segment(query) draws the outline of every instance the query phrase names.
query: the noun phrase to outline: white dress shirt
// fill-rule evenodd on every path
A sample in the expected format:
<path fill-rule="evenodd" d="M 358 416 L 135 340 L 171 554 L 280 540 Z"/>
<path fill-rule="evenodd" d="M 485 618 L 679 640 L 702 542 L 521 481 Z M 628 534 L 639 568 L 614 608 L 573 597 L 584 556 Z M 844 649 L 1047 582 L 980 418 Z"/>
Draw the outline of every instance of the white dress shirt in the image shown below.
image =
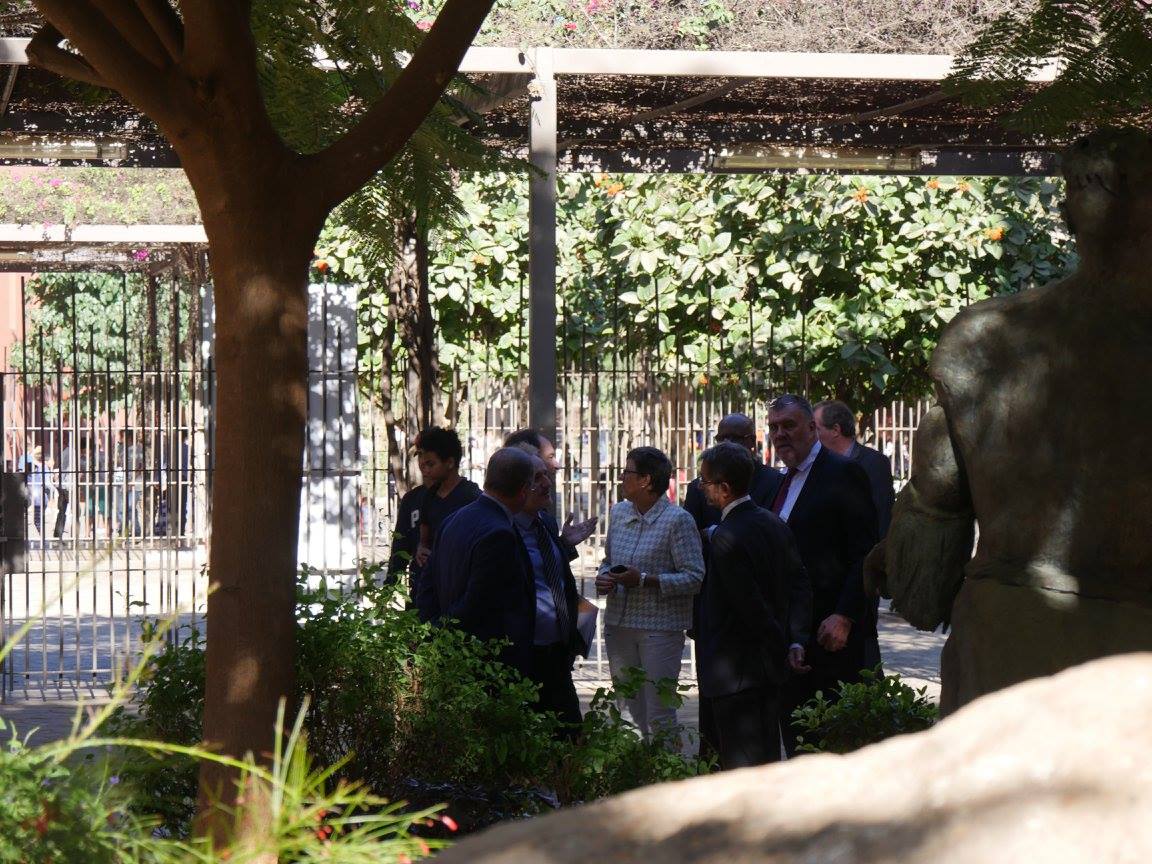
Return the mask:
<path fill-rule="evenodd" d="M 816 441 L 807 457 L 793 472 L 793 476 L 779 514 L 781 519 L 787 522 L 794 506 L 800 495 L 815 460 L 821 449 L 820 441 Z M 786 469 L 781 473 L 788 473 Z"/>
<path fill-rule="evenodd" d="M 752 500 L 750 495 L 747 494 L 742 497 L 732 501 L 723 508 L 721 515 L 721 521 L 723 521 L 731 511 L 745 502 Z"/>

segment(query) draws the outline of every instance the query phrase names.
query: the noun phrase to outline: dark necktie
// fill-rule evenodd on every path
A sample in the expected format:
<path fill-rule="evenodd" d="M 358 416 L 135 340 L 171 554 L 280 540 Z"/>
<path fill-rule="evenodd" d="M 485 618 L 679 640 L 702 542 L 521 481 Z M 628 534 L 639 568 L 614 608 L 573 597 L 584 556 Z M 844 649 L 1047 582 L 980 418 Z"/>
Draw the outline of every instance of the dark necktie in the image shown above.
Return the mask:
<path fill-rule="evenodd" d="M 543 522 L 537 518 L 534 523 L 535 534 L 543 565 L 544 575 L 553 596 L 560 635 L 560 641 L 567 642 L 570 632 L 570 626 L 562 574 L 556 556 L 553 541 Z"/>
<path fill-rule="evenodd" d="M 779 516 L 787 498 L 789 488 L 795 475 L 795 471 L 789 467 L 784 475 L 784 479 L 780 486 L 772 504 L 771 511 Z"/>

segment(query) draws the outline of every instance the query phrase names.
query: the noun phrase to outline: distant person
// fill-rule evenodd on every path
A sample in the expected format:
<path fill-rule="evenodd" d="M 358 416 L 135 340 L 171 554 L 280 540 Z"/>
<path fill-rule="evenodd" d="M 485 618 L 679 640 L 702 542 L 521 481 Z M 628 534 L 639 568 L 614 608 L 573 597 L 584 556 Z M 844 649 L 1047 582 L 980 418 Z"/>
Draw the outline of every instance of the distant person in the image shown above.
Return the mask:
<path fill-rule="evenodd" d="M 434 547 L 436 532 L 447 517 L 478 498 L 481 493 L 480 487 L 460 475 L 460 467 L 463 457 L 463 448 L 456 431 L 433 426 L 421 432 L 416 440 L 417 459 L 423 482 L 428 488 L 420 508 L 418 521 L 419 535 L 415 558 L 416 569 L 423 569 Z"/>
<path fill-rule="evenodd" d="M 512 519 L 526 507 L 536 471 L 536 461 L 527 453 L 517 448 L 503 448 L 495 452 L 487 464 L 483 495 L 449 516 L 442 525 L 428 564 L 417 580 L 413 598 L 421 620 L 440 623 L 456 622 L 454 626 L 483 640 L 502 639 L 509 641 L 500 658 L 530 679 L 534 669 L 536 600 L 529 558 Z"/>
<path fill-rule="evenodd" d="M 607 596 L 604 631 L 605 645 L 613 678 L 620 678 L 629 666 L 643 669 L 648 680 L 638 696 L 626 701 L 633 720 L 644 736 L 676 726 L 676 710 L 664 704 L 653 682 L 663 679 L 679 680 L 686 632 L 691 625 L 693 601 L 704 579 L 704 562 L 699 534 L 691 516 L 667 498 L 673 467 L 666 454 L 653 447 L 639 447 L 628 452 L 624 469 L 620 472 L 622 500 L 612 508 L 604 555 L 596 580 L 597 593 Z"/>
<path fill-rule="evenodd" d="M 749 493 L 759 467 L 757 459 L 744 447 L 727 441 L 706 450 L 701 459 L 701 485 L 711 505 L 721 510 L 721 519 L 709 541 L 708 573 L 701 592 L 696 621 L 697 668 L 701 704 L 710 708 L 701 712 L 702 731 L 724 770 L 778 761 L 781 755 L 780 688 L 791 673 L 806 674 L 804 643 L 808 642 L 812 599 L 811 588 L 791 531 L 779 517 L 754 502 Z"/>
<path fill-rule="evenodd" d="M 873 502 L 877 510 L 879 538 L 884 539 L 891 521 L 895 495 L 892 471 L 890 458 L 878 451 L 858 442 L 855 416 L 849 406 L 843 402 L 827 400 L 817 403 L 814 407 L 818 436 L 822 446 L 859 464 L 868 476 L 872 493 Z"/>
<path fill-rule="evenodd" d="M 41 445 L 36 445 L 21 460 L 19 469 L 25 476 L 25 481 L 28 492 L 28 502 L 33 514 L 33 523 L 37 532 L 37 541 L 43 543 L 43 513 L 53 489 L 52 478 L 43 462 L 43 451 Z"/>
<path fill-rule="evenodd" d="M 513 447 L 523 443 L 536 447 L 551 475 L 553 489 L 557 489 L 557 476 L 560 466 L 556 453 L 555 445 L 549 438 L 534 429 L 526 428 L 515 431 L 506 437 L 504 447 Z M 578 555 L 576 548 L 590 536 L 595 529 L 598 520 L 594 516 L 578 523 L 574 522 L 575 513 L 569 513 L 560 531 L 559 538 L 564 546 L 569 560 L 575 560 Z"/>
<path fill-rule="evenodd" d="M 52 536 L 57 539 L 61 539 L 66 529 L 69 504 L 71 500 L 71 489 L 74 479 L 74 464 L 72 447 L 69 442 L 62 448 L 57 469 L 57 512 Z"/>
<path fill-rule="evenodd" d="M 860 681 L 860 672 L 879 658 L 874 600 L 864 592 L 863 560 L 875 544 L 878 524 L 868 479 L 861 466 L 820 445 L 811 404 L 800 396 L 786 394 L 770 402 L 768 413 L 769 432 L 775 453 L 785 466 L 784 480 L 770 508 L 787 523 L 794 536 L 812 586 L 813 598 L 812 640 L 806 647 L 806 663 L 813 671 L 793 678 L 783 687 L 782 709 L 784 740 L 789 756 L 794 752 L 798 730 L 792 719 L 793 710 L 807 702 L 818 691 L 833 699 L 838 684 Z"/>
<path fill-rule="evenodd" d="M 559 543 L 556 521 L 549 511 L 552 493 L 551 474 L 535 449 L 526 444 L 519 446 L 532 455 L 534 464 L 533 482 L 525 506 L 513 519 L 527 553 L 534 585 L 535 612 L 531 679 L 541 686 L 537 706 L 541 711 L 555 712 L 566 726 L 568 735 L 573 735 L 581 722 L 580 704 L 571 675 L 576 654 L 588 654 L 577 628 L 579 601 L 575 581 L 567 559 Z"/>

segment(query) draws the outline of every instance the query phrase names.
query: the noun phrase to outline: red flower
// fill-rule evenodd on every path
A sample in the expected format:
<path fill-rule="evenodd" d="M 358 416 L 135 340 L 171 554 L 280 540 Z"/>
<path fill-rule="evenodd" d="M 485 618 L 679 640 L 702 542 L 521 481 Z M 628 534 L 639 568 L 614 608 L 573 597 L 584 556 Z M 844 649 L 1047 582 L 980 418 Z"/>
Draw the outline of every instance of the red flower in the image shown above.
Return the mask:
<path fill-rule="evenodd" d="M 320 259 L 315 265 L 316 270 L 322 274 L 329 272 L 330 266 L 326 259 Z"/>
<path fill-rule="evenodd" d="M 578 29 L 578 25 L 574 22 L 566 22 L 564 25 L 564 29 L 569 32 L 574 32 Z"/>
<path fill-rule="evenodd" d="M 453 818 L 446 814 L 444 814 L 439 817 L 443 825 L 453 832 L 457 831 L 459 826 Z"/>

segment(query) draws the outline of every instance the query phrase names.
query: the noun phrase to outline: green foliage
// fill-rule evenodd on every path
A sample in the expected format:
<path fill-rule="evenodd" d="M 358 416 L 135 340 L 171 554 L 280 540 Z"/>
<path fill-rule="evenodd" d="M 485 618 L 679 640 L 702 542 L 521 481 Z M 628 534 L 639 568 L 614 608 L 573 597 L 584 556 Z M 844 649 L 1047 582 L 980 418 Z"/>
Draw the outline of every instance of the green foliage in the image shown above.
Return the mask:
<path fill-rule="evenodd" d="M 112 793 L 92 773 L 70 769 L 42 748 L 31 747 L 19 738 L 16 731 L 0 719 L 0 734 L 8 738 L 0 747 L 0 863 L 5 864 L 38 864 L 58 861 L 103 863 L 121 860 L 118 838 L 112 828 L 117 818 Z"/>
<path fill-rule="evenodd" d="M 551 807 L 617 793 L 640 785 L 703 774 L 712 766 L 680 755 L 672 732 L 646 742 L 617 709 L 616 696 L 638 692 L 645 679 L 637 669 L 613 690 L 599 690 L 576 738 L 561 738 L 557 717 L 533 711 L 537 688 L 499 661 L 500 644 L 483 643 L 459 631 L 420 623 L 397 587 L 375 583 L 380 568 L 366 567 L 359 585 L 338 593 L 304 570 L 298 586 L 297 672 L 301 697 L 310 706 L 304 721 L 309 757 L 334 780 L 371 789 L 393 800 L 403 799 L 430 806 L 447 801 L 466 830 Z M 118 738 L 148 738 L 190 748 L 200 741 L 203 704 L 203 642 L 195 632 L 181 641 L 155 642 L 130 709 L 116 711 L 107 729 Z M 195 801 L 196 755 L 131 749 L 114 765 L 123 787 L 133 792 L 132 812 L 142 819 L 156 819 L 176 837 L 187 833 Z M 671 705 L 682 700 L 674 681 L 659 682 Z"/>
<path fill-rule="evenodd" d="M 599 688 L 594 695 L 583 721 L 582 734 L 560 765 L 557 781 L 560 799 L 566 802 L 590 801 L 655 783 L 683 779 L 708 773 L 715 767 L 713 762 L 683 756 L 681 752 L 680 729 L 658 729 L 649 741 L 642 739 L 633 725 L 623 718 L 618 700 L 635 697 L 646 682 L 643 669 L 628 668 L 611 688 Z M 667 706 L 678 708 L 683 704 L 683 693 L 691 689 L 668 678 L 656 682 L 658 694 Z"/>
<path fill-rule="evenodd" d="M 847 397 L 862 408 L 927 390 L 926 365 L 943 326 L 964 306 L 993 295 L 1021 290 L 1062 276 L 1076 261 L 1056 212 L 1060 185 L 1050 180 L 804 176 L 561 175 L 558 237 L 559 329 L 565 364 L 607 367 L 641 356 L 655 374 L 698 376 L 757 392 L 808 369 L 812 391 Z M 459 190 L 468 218 L 434 237 L 430 279 L 440 331 L 442 365 L 464 371 L 518 374 L 523 365 L 527 240 L 526 185 L 523 177 L 476 177 Z M 344 244 L 330 260 L 337 270 L 357 263 L 354 244 Z"/>
<path fill-rule="evenodd" d="M 1145 123 L 1152 98 L 1152 12 L 1147 3 L 1110 0 L 1042 0 L 1022 8 L 1013 7 L 987 26 L 959 57 L 948 86 L 979 104 L 992 104 L 1023 98 L 1023 105 L 1012 115 L 1015 126 L 1064 137 L 1076 134 L 1088 126 Z M 1054 61 L 1060 62 L 1053 84 L 1039 89 L 1027 86 L 1027 78 Z"/>
<path fill-rule="evenodd" d="M 795 710 L 793 715 L 803 731 L 798 749 L 807 752 L 847 753 L 902 733 L 922 731 L 932 726 L 938 718 L 938 708 L 926 697 L 926 688 L 914 689 L 902 681 L 899 675 L 884 675 L 878 670 L 862 671 L 862 681 L 850 684 L 840 684 L 838 688 L 839 698 L 832 702 L 820 692 L 809 702 Z"/>
<path fill-rule="evenodd" d="M 115 373 L 148 368 L 148 344 L 151 339 L 165 368 L 171 368 L 171 340 L 176 335 L 182 350 L 190 328 L 191 288 L 164 278 L 156 285 L 157 320 L 153 329 L 148 323 L 146 279 L 140 274 L 74 273 L 39 273 L 26 283 L 27 305 L 24 342 L 15 344 L 9 366 L 28 373 L 31 382 L 42 368 L 51 377 L 61 368 L 78 372 L 82 386 L 91 384 L 102 399 L 106 389 L 114 397 L 121 392 L 126 381 Z M 170 314 L 173 291 L 180 309 L 180 333 L 174 334 Z M 65 384 L 71 384 L 71 375 L 65 376 Z"/>
<path fill-rule="evenodd" d="M 183 171 L 167 169 L 56 168 L 52 169 L 19 168 L 0 171 L 0 222 L 33 226 L 93 224 L 129 225 L 134 224 L 196 224 L 200 223 L 199 210 Z"/>

